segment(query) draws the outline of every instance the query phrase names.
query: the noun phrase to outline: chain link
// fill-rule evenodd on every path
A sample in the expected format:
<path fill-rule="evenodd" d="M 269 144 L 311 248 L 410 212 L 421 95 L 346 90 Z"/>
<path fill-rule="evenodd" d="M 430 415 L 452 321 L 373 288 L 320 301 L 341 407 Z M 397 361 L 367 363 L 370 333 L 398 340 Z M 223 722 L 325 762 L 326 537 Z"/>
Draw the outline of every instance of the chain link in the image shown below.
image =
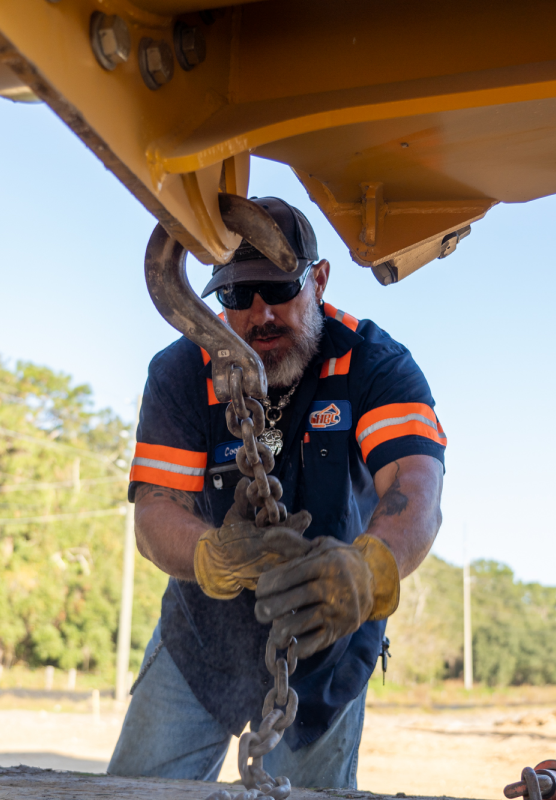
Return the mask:
<path fill-rule="evenodd" d="M 233 435 L 240 435 L 244 445 L 238 450 L 236 461 L 241 472 L 251 478 L 255 479 L 258 492 L 256 505 L 264 508 L 266 512 L 257 524 L 260 528 L 268 522 L 273 525 L 285 520 L 286 514 L 284 504 L 279 504 L 270 487 L 267 475 L 274 467 L 274 457 L 269 447 L 255 439 L 264 431 L 264 412 L 260 403 L 252 398 L 244 398 L 243 392 L 241 368 L 232 367 L 230 377 L 230 389 L 232 401 L 225 412 L 228 426 Z M 253 418 L 249 414 L 249 410 L 253 412 Z"/>
<path fill-rule="evenodd" d="M 262 721 L 258 732 L 245 733 L 240 737 L 238 765 L 245 791 L 235 796 L 233 800 L 254 800 L 261 796 L 271 797 L 275 800 L 286 800 L 292 791 L 288 778 L 281 776 L 273 778 L 263 768 L 263 757 L 273 750 L 282 739 L 285 729 L 293 723 L 297 712 L 298 695 L 289 685 L 289 678 L 296 669 L 297 662 L 292 649 L 295 639 L 291 639 L 286 658 L 277 656 L 277 648 L 269 638 L 266 649 L 265 662 L 268 670 L 274 678 L 274 686 L 266 695 L 262 711 Z M 286 507 L 280 501 L 283 490 L 280 482 L 276 477 L 268 475 L 274 467 L 274 456 L 269 447 L 256 439 L 264 430 L 264 412 L 260 403 L 254 399 L 243 395 L 242 370 L 233 366 L 230 375 L 231 402 L 226 409 L 226 419 L 228 427 L 232 434 L 244 441 L 237 454 L 236 459 L 240 472 L 254 479 L 247 490 L 247 498 L 252 505 L 261 509 L 256 516 L 256 526 L 275 525 L 286 520 Z M 222 789 L 208 796 L 207 800 L 231 800 L 230 794 Z"/>

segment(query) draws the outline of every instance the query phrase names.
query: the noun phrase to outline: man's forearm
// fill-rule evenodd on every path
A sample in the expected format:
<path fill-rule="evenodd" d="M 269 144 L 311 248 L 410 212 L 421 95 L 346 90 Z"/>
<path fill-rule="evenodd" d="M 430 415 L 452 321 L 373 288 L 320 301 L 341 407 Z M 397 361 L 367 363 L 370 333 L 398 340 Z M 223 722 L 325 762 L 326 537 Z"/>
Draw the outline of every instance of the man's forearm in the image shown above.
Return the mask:
<path fill-rule="evenodd" d="M 395 470 L 393 480 L 384 492 L 372 517 L 367 533 L 381 539 L 390 547 L 397 561 L 400 578 L 404 578 L 416 569 L 430 550 L 441 524 L 440 499 L 442 484 L 442 466 L 436 459 L 416 456 L 404 458 L 390 466 Z M 422 458 L 426 458 L 424 468 Z"/>
<path fill-rule="evenodd" d="M 193 514 L 194 502 L 193 493 L 143 483 L 137 490 L 135 501 L 135 529 L 137 544 L 140 553 L 167 574 L 182 580 L 194 581 L 194 551 L 199 538 L 210 526 Z"/>

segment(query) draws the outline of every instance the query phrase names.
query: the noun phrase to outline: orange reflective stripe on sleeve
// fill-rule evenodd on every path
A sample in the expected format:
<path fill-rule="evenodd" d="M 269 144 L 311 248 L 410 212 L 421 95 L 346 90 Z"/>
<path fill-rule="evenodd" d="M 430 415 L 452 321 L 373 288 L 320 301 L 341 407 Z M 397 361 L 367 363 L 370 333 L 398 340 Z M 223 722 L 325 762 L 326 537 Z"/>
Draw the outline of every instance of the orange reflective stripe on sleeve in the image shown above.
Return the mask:
<path fill-rule="evenodd" d="M 188 491 L 202 491 L 204 483 L 204 475 L 207 462 L 207 453 L 191 451 L 160 445 L 154 445 L 138 442 L 136 446 L 135 456 L 132 462 L 130 481 L 138 481 Z"/>
<path fill-rule="evenodd" d="M 437 423 L 438 435 L 441 445 L 442 443 L 445 447 L 447 444 L 447 438 L 445 433 L 439 420 L 437 418 Z"/>
<path fill-rule="evenodd" d="M 386 405 L 368 412 L 361 417 L 356 430 L 356 438 L 361 448 L 363 457 L 365 461 L 372 450 L 381 443 L 407 435 L 418 435 L 429 439 L 443 446 L 447 445 L 447 439 L 431 407 L 421 403 L 400 403 Z"/>

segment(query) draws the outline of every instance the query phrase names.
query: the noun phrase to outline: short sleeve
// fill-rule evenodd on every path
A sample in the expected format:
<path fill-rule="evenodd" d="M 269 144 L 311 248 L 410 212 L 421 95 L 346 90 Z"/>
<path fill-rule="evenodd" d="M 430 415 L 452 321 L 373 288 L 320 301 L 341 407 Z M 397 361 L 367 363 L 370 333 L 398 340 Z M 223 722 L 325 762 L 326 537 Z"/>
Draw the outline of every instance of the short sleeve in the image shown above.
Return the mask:
<path fill-rule="evenodd" d="M 437 459 L 444 465 L 444 456 L 447 439 L 434 410 L 435 403 L 425 377 L 406 348 L 387 337 L 387 341 L 376 344 L 361 344 L 354 376 L 360 389 L 357 416 L 356 437 L 363 458 L 373 476 L 378 470 L 399 458 L 411 455 L 429 455 Z"/>
<path fill-rule="evenodd" d="M 151 362 L 143 397 L 137 434 L 137 444 L 130 475 L 129 500 L 133 503 L 137 484 L 143 482 L 186 491 L 201 492 L 204 486 L 204 478 L 207 461 L 207 449 L 203 421 L 198 412 L 201 405 L 201 397 L 197 397 L 200 380 L 197 374 L 202 367 L 201 355 L 192 349 L 191 343 L 184 344 L 184 340 L 179 340 L 154 358 Z"/>

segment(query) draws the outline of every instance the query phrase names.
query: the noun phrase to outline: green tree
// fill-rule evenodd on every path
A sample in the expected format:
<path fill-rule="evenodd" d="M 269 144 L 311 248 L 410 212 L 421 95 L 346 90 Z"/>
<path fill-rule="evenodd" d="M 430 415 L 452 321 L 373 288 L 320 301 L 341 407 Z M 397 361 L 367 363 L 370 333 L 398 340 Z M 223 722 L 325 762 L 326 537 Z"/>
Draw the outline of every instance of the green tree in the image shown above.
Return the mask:
<path fill-rule="evenodd" d="M 509 567 L 496 561 L 478 560 L 471 566 L 474 675 L 477 680 L 491 686 L 556 683 L 556 588 L 518 582 Z M 420 682 L 463 676 L 463 619 L 462 570 L 449 564 L 434 556 L 429 556 L 417 571 L 403 582 L 400 608 L 389 622 L 388 629 L 392 651 L 391 674 L 400 682 Z"/>
<path fill-rule="evenodd" d="M 109 409 L 94 413 L 90 386 L 72 384 L 71 377 L 28 362 L 18 362 L 13 370 L 0 361 L 0 581 L 0 646 L 7 664 L 19 660 L 34 666 L 48 663 L 64 668 L 110 670 L 114 664 L 120 597 L 127 473 L 129 428 Z M 131 665 L 137 670 L 145 644 L 159 614 L 160 598 L 167 579 L 148 562 L 138 558 Z M 60 520 L 39 520 L 60 514 Z"/>

